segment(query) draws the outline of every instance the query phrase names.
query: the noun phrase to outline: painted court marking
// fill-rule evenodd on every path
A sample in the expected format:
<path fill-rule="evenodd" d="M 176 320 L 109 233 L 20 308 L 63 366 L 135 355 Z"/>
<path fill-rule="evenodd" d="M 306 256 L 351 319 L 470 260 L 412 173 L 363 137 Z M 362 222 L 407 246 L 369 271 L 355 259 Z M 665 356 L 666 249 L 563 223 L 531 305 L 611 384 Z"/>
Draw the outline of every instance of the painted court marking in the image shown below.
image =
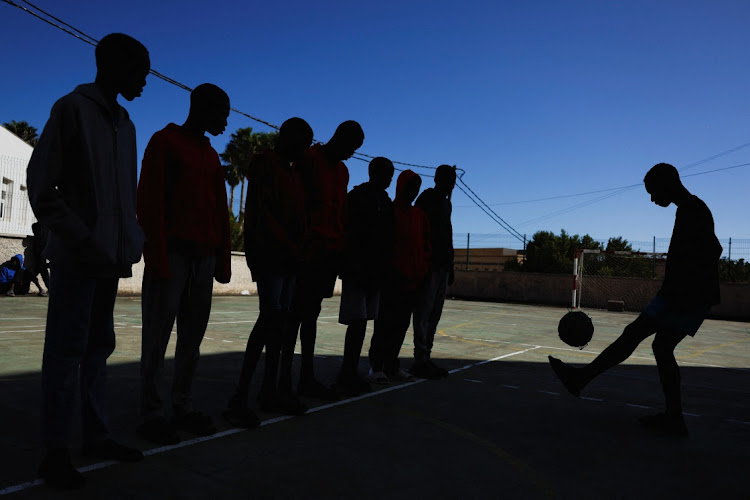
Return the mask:
<path fill-rule="evenodd" d="M 427 381 L 427 379 L 419 379 L 412 382 L 401 384 L 358 396 L 312 408 L 305 413 L 311 414 L 376 396 L 415 385 Z M 200 437 L 178 443 L 178 444 L 165 446 L 144 451 L 144 456 L 149 456 L 194 445 L 200 443 L 247 431 L 249 429 L 235 428 L 220 432 L 210 436 Z M 454 373 L 502 359 L 518 355 L 538 348 L 533 347 L 528 349 L 507 354 L 483 361 L 467 365 L 450 371 L 450 373 Z M 37 479 L 33 481 L 23 483 L 0 490 L 0 495 L 5 495 L 25 490 L 43 484 L 43 480 Z M 93 464 L 78 468 L 79 472 L 83 473 L 101 469 L 118 464 L 118 461 L 103 461 Z M 299 417 L 292 416 L 281 416 L 260 422 L 260 426 L 266 426 Z"/>

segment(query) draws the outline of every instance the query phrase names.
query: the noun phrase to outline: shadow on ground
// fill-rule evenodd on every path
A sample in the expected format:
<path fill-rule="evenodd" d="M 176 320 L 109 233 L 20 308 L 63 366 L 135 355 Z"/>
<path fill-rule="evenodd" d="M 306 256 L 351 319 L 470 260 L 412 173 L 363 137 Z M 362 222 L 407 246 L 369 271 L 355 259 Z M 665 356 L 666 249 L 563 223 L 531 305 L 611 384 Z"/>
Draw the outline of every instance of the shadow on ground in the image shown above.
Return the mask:
<path fill-rule="evenodd" d="M 627 365 L 617 367 L 589 387 L 581 400 L 565 394 L 541 356 L 533 362 L 504 360 L 482 364 L 464 359 L 439 360 L 448 369 L 466 368 L 441 381 L 425 381 L 351 401 L 299 417 L 153 455 L 139 464 L 117 464 L 86 474 L 89 483 L 85 491 L 63 495 L 72 498 L 280 498 L 362 497 L 367 498 L 652 498 L 743 497 L 747 494 L 750 439 L 750 396 L 747 370 L 697 367 L 682 367 L 690 439 L 670 438 L 645 431 L 635 424 L 637 416 L 658 410 L 662 400 L 655 366 Z M 0 443 L 3 450 L 0 489 L 33 480 L 41 452 L 39 434 L 40 373 L 24 373 L 0 378 L 0 409 L 5 427 Z M 108 403 L 112 430 L 117 439 L 145 450 L 155 448 L 137 436 L 138 363 L 111 364 Z M 219 416 L 233 389 L 243 355 L 234 353 L 203 355 L 195 385 L 195 406 L 215 417 L 221 431 L 231 428 Z M 331 357 L 316 359 L 322 380 L 332 382 L 341 358 Z M 46 486 L 33 486 L 15 494 L 22 498 L 52 496 Z M 89 464 L 83 459 L 74 450 L 75 464 Z M 326 404 L 308 399 L 311 407 Z M 260 414 L 266 421 L 279 415 Z M 168 363 L 166 381 L 170 380 L 171 367 Z"/>

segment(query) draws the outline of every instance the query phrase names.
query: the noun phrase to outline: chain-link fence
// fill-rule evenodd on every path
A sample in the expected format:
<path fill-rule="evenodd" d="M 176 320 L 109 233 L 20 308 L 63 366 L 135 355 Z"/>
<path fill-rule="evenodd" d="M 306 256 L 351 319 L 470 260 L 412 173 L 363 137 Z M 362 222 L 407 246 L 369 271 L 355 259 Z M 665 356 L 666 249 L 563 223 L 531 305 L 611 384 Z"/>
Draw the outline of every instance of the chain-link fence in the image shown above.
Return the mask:
<path fill-rule="evenodd" d="M 507 261 L 512 260 L 523 261 L 526 245 L 531 238 L 522 240 L 511 234 L 493 233 L 466 233 L 454 232 L 453 244 L 455 251 L 455 269 L 493 271 L 503 270 Z M 735 267 L 724 270 L 730 275 L 725 278 L 733 280 L 750 273 L 750 239 L 746 239 L 730 237 L 718 239 L 723 247 L 722 256 L 724 267 Z M 661 253 L 666 253 L 669 247 L 670 238 L 658 237 L 653 236 L 650 240 L 626 240 L 634 251 Z M 596 240 L 605 249 L 609 239 L 597 239 Z"/>
<path fill-rule="evenodd" d="M 26 183 L 26 174 L 27 160 L 18 158 L 0 155 L 0 234 L 15 236 L 23 236 L 31 234 L 31 226 L 36 220 L 30 207 Z"/>

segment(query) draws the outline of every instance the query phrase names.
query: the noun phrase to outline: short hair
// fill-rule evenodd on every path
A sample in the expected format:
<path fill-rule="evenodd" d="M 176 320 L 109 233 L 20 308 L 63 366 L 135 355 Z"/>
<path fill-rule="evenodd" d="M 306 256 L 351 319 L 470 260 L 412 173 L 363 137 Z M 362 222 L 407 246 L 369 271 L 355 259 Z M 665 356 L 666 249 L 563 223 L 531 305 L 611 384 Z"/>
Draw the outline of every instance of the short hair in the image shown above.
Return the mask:
<path fill-rule="evenodd" d="M 115 66 L 119 66 L 124 63 L 131 64 L 138 61 L 138 58 L 147 58 L 149 53 L 145 46 L 131 36 L 120 33 L 112 33 L 102 38 L 97 44 L 95 51 L 96 66 L 98 70 L 109 69 Z"/>
<path fill-rule="evenodd" d="M 386 172 L 392 176 L 395 170 L 393 163 L 388 158 L 382 157 L 376 157 L 371 160 L 368 167 L 368 174 L 372 177 L 376 171 L 381 171 Z"/>
<path fill-rule="evenodd" d="M 644 178 L 644 183 L 647 185 L 657 185 L 662 186 L 681 185 L 681 181 L 677 170 L 673 165 L 665 163 L 658 163 L 649 170 Z"/>
<path fill-rule="evenodd" d="M 287 137 L 287 136 L 304 139 L 308 142 L 312 142 L 314 134 L 312 128 L 304 119 L 297 117 L 292 117 L 283 122 L 279 130 L 279 135 Z"/>
<path fill-rule="evenodd" d="M 199 105 L 209 102 L 225 101 L 229 104 L 229 97 L 226 92 L 216 85 L 209 83 L 203 83 L 194 88 L 190 95 L 190 100 L 191 106 L 198 104 Z"/>
<path fill-rule="evenodd" d="M 454 166 L 444 164 L 437 167 L 435 175 L 435 180 L 437 183 L 448 182 L 454 183 L 456 180 L 456 170 Z"/>
<path fill-rule="evenodd" d="M 348 120 L 341 123 L 337 128 L 334 134 L 334 137 L 351 139 L 353 141 L 357 141 L 361 145 L 364 141 L 364 133 L 360 124 L 353 120 Z"/>

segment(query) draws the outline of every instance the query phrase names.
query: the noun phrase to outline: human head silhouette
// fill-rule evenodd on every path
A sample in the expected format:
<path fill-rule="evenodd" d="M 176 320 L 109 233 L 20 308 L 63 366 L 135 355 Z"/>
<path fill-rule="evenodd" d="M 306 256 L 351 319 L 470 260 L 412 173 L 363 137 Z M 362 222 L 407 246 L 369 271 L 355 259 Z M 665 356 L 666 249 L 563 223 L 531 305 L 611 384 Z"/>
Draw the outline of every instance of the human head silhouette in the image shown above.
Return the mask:
<path fill-rule="evenodd" d="M 225 131 L 227 120 L 230 110 L 230 101 L 228 95 L 220 88 L 213 84 L 205 83 L 196 87 L 190 94 L 190 110 L 188 119 L 188 123 L 194 128 L 202 132 L 207 132 L 216 137 Z"/>
<path fill-rule="evenodd" d="M 392 162 L 388 159 L 384 157 L 377 157 L 370 161 L 368 169 L 370 183 L 377 189 L 385 190 L 390 186 L 395 170 Z"/>
<path fill-rule="evenodd" d="M 340 124 L 337 128 L 333 136 L 325 146 L 326 156 L 332 161 L 336 162 L 348 159 L 352 156 L 357 149 L 362 146 L 364 139 L 364 133 L 360 125 L 355 121 L 349 120 Z"/>
<path fill-rule="evenodd" d="M 309 124 L 302 118 L 294 117 L 283 122 L 279 130 L 279 134 L 276 149 L 279 155 L 286 160 L 291 162 L 300 160 L 313 141 L 313 131 Z"/>
<path fill-rule="evenodd" d="M 150 63 L 149 54 L 145 46 L 130 36 L 120 33 L 112 33 L 102 38 L 98 43 L 95 50 L 95 55 L 97 70 L 97 82 L 116 94 L 121 94 L 126 100 L 131 101 L 140 96 L 146 84 L 146 77 L 150 70 Z"/>
<path fill-rule="evenodd" d="M 435 190 L 441 195 L 446 197 L 450 195 L 455 186 L 456 180 L 456 172 L 455 167 L 444 164 L 438 167 L 436 171 L 434 180 L 435 182 Z"/>
<path fill-rule="evenodd" d="M 667 207 L 678 199 L 686 190 L 681 182 L 677 169 L 672 165 L 665 163 L 660 163 L 653 166 L 647 173 L 644 179 L 645 188 L 651 196 L 651 201 L 656 204 L 662 207 Z"/>

